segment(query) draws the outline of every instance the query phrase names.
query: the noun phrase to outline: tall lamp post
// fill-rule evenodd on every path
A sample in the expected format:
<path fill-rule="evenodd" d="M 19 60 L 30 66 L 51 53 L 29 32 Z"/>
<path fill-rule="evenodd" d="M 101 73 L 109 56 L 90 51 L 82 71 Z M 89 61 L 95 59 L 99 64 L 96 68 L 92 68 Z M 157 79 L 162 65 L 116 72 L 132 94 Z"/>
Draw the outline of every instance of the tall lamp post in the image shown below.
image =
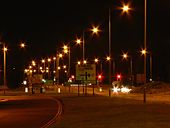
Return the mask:
<path fill-rule="evenodd" d="M 125 53 L 121 56 L 123 56 L 123 59 L 125 59 L 129 58 L 130 60 L 130 75 L 131 83 L 133 86 L 133 66 L 132 57 L 130 55 L 129 57 L 127 53 Z"/>
<path fill-rule="evenodd" d="M 146 49 L 143 49 L 141 52 L 144 57 L 144 83 L 145 85 L 146 81 L 146 56 L 147 52 Z M 144 85 L 143 96 L 143 102 L 146 103 L 146 86 Z"/>
<path fill-rule="evenodd" d="M 109 29 L 109 56 L 108 55 L 107 60 L 108 60 L 108 56 L 109 58 L 111 58 L 111 11 L 109 7 L 109 27 L 108 25 Z M 122 13 L 127 13 L 130 12 L 128 11 L 132 9 L 128 7 L 130 6 L 127 4 L 128 5 L 124 4 L 123 5 L 123 6 L 119 8 L 124 12 Z M 111 73 L 112 75 L 111 68 L 111 59 L 110 59 L 109 60 L 109 84 L 111 87 Z M 109 96 L 111 96 L 111 91 L 109 86 Z"/>
<path fill-rule="evenodd" d="M 4 57 L 4 95 L 5 93 L 5 89 L 7 88 L 6 77 L 6 57 L 7 47 L 5 47 L 5 44 L 3 49 Z"/>
<path fill-rule="evenodd" d="M 83 62 L 85 59 L 85 31 L 83 31 L 83 40 L 82 38 L 83 42 L 82 40 L 83 44 Z M 92 32 L 92 34 L 99 34 L 97 33 L 101 30 L 97 29 L 100 27 L 99 26 L 95 27 L 94 25 L 91 30 Z M 78 42 L 77 41 L 77 43 L 78 43 Z"/>
<path fill-rule="evenodd" d="M 42 59 L 41 61 L 43 64 L 43 77 L 45 80 L 46 68 L 45 63 L 45 59 Z"/>
<path fill-rule="evenodd" d="M 51 76 L 50 75 L 50 66 L 51 58 L 48 58 L 47 62 L 48 60 L 48 78 L 49 80 Z"/>
<path fill-rule="evenodd" d="M 64 53 L 67 54 L 68 54 L 69 61 L 68 64 L 68 74 L 67 76 L 69 79 L 70 75 L 70 68 L 71 62 L 70 53 L 71 55 L 70 50 L 70 43 L 69 41 L 69 46 L 65 45 L 63 47 Z"/>
<path fill-rule="evenodd" d="M 144 49 L 146 52 L 147 48 L 147 43 L 146 45 L 147 41 L 146 43 L 147 39 L 147 0 L 144 0 Z M 145 79 L 144 77 L 144 83 L 146 83 L 146 78 L 147 74 L 146 69 L 146 54 L 142 54 L 144 55 L 144 75 Z M 144 101 L 145 103 L 145 98 Z"/>

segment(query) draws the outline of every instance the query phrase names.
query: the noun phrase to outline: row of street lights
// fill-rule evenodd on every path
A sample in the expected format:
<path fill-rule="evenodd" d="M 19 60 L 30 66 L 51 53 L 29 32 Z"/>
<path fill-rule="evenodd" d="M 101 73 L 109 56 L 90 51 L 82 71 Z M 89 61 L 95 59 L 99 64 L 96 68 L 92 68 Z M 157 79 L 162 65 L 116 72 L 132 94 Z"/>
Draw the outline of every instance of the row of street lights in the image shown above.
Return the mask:
<path fill-rule="evenodd" d="M 8 50 L 7 46 L 4 44 L 3 47 L 4 61 L 4 67 L 3 65 L 4 69 L 3 67 L 4 75 L 4 81 L 3 79 L 4 83 L 4 93 L 5 95 L 5 91 L 7 88 L 7 84 L 6 75 L 7 77 L 6 71 L 7 67 L 6 60 L 6 54 Z M 25 46 L 25 43 L 21 42 L 20 44 L 20 48 L 25 48 L 26 44 Z"/>
<path fill-rule="evenodd" d="M 111 68 L 111 64 L 112 66 L 111 61 L 112 56 L 111 53 L 111 41 L 112 43 L 111 38 L 111 11 L 109 7 L 109 51 L 108 49 L 109 53 L 109 57 L 108 55 L 107 59 L 109 62 L 109 83 L 111 86 L 111 73 L 112 75 Z M 85 54 L 85 31 L 83 31 L 83 39 L 81 40 L 82 39 L 77 40 L 77 43 L 81 43 L 82 41 L 83 45 L 83 61 L 86 61 Z M 145 16 L 144 20 L 145 18 L 144 27 L 144 49 L 146 52 L 146 0 L 145 1 Z M 128 14 L 130 10 L 131 10 L 133 9 L 129 7 L 129 4 L 123 4 L 123 6 L 118 9 L 121 9 L 122 11 L 122 13 L 124 13 Z M 144 70 L 145 80 L 144 80 L 146 83 L 146 54 L 142 54 L 144 55 Z M 92 34 L 98 34 L 99 31 L 101 31 L 97 28 L 99 27 L 92 27 L 94 28 L 90 30 L 94 33 Z M 68 54 L 69 52 L 69 76 L 70 74 L 70 42 L 69 44 L 69 48 L 65 47 L 65 49 L 69 49 L 67 51 Z M 131 65 L 130 63 L 131 67 L 132 67 L 132 57 L 131 59 Z M 131 69 L 131 76 L 132 74 L 132 68 Z M 78 64 L 80 63 L 79 61 Z"/>

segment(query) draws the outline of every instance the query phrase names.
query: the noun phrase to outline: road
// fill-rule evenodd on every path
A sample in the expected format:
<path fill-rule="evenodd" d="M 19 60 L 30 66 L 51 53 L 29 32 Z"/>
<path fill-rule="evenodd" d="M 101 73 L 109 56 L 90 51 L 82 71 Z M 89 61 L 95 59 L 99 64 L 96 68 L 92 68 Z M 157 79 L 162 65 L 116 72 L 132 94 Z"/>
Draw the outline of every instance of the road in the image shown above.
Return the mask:
<path fill-rule="evenodd" d="M 50 123 L 54 121 L 54 117 L 57 117 L 57 114 L 61 114 L 59 111 L 59 104 L 58 100 L 49 97 L 39 96 L 28 96 L 22 97 L 14 96 L 12 97 L 7 97 L 8 101 L 0 102 L 0 128 L 44 128 L 49 125 L 50 125 Z"/>

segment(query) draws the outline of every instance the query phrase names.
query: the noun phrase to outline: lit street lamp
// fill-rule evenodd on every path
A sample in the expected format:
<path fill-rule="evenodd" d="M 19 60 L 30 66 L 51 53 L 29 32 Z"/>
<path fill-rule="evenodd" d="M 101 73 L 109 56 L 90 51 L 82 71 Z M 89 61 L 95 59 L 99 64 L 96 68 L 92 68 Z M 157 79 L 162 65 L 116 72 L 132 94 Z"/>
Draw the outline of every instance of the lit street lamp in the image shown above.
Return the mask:
<path fill-rule="evenodd" d="M 7 88 L 6 77 L 6 53 L 8 49 L 7 48 L 6 46 L 5 48 L 5 44 L 3 49 L 4 57 L 4 95 L 5 93 L 5 89 Z"/>
<path fill-rule="evenodd" d="M 25 48 L 26 44 L 25 46 L 25 43 L 22 42 L 21 44 L 20 42 L 20 46 L 21 48 Z"/>
<path fill-rule="evenodd" d="M 125 53 L 121 56 L 123 56 L 123 59 L 128 59 L 129 57 L 130 60 L 130 74 L 131 82 L 133 85 L 133 66 L 132 57 L 130 56 L 127 55 L 129 54 Z"/>
<path fill-rule="evenodd" d="M 109 57 L 110 59 L 112 57 L 111 52 L 111 11 L 109 7 Z M 128 13 L 131 8 L 130 9 L 129 5 L 123 4 L 123 6 L 119 8 L 121 9 L 123 13 Z M 112 72 L 111 71 L 111 60 L 109 59 L 109 84 L 111 87 L 111 76 Z M 110 87 L 109 89 L 109 96 L 111 96 Z"/>
<path fill-rule="evenodd" d="M 144 0 L 144 50 L 147 50 L 147 44 L 146 46 L 147 36 L 147 0 Z M 146 68 L 146 61 L 147 57 L 146 59 L 146 54 L 142 54 L 144 55 L 144 74 L 145 78 L 144 83 L 146 83 L 146 73 L 147 75 Z M 145 96 L 144 98 L 144 104 L 146 101 Z"/>
<path fill-rule="evenodd" d="M 82 40 L 83 44 L 83 60 L 85 60 L 85 38 L 84 40 L 85 36 L 85 31 L 83 31 L 83 42 Z M 92 34 L 99 34 L 97 33 L 101 30 L 97 29 L 100 28 L 98 26 L 96 27 L 93 26 L 92 30 L 91 28 Z M 81 42 L 80 40 L 76 43 L 80 42 L 79 43 Z"/>

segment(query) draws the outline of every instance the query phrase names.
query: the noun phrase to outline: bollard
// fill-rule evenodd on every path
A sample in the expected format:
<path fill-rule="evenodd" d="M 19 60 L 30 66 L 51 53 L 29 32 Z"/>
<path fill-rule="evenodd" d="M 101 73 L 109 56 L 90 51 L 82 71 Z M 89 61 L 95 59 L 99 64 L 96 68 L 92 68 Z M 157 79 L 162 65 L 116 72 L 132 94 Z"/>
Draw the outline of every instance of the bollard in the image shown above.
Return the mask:
<path fill-rule="evenodd" d="M 99 92 L 102 92 L 102 87 L 100 87 L 99 90 Z"/>
<path fill-rule="evenodd" d="M 25 92 L 28 93 L 28 87 L 25 87 Z"/>
<path fill-rule="evenodd" d="M 61 93 L 61 89 L 59 87 L 58 89 L 58 93 Z"/>

